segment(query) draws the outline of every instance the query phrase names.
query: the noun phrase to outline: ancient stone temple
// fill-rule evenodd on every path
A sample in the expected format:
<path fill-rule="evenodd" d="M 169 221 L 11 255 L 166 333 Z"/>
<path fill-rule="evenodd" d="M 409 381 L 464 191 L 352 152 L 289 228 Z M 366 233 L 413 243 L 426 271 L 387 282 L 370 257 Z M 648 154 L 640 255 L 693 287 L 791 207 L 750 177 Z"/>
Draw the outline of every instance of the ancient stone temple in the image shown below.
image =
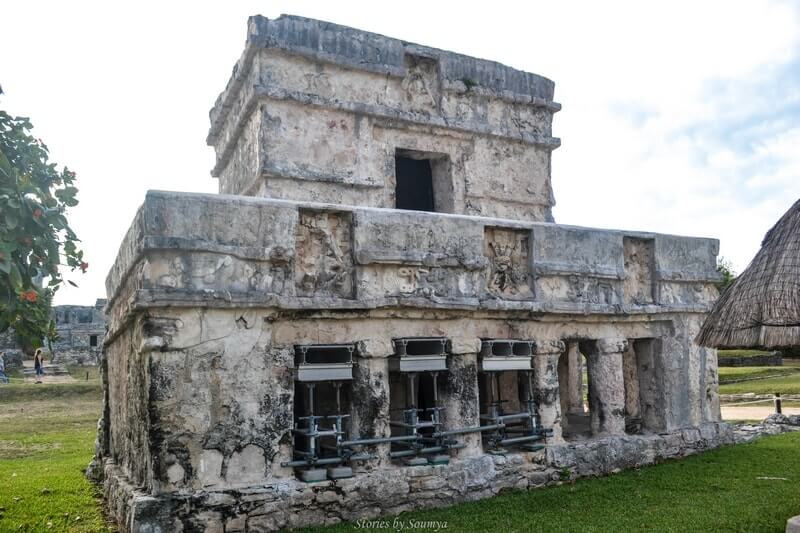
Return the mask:
<path fill-rule="evenodd" d="M 315 20 L 284 16 L 250 18 L 245 51 L 211 112 L 208 142 L 216 150 L 220 195 L 149 192 L 133 222 L 107 280 L 109 329 L 104 345 L 105 406 L 96 449 L 108 505 L 123 531 L 262 531 L 370 517 L 488 497 L 505 488 L 536 488 L 570 477 L 600 474 L 690 453 L 731 441 L 730 429 L 719 418 L 716 352 L 692 342 L 715 297 L 717 241 L 637 231 L 614 231 L 559 225 L 552 222 L 551 156 L 560 141 L 552 136 L 554 84 L 548 79 L 494 63 Z"/>
<path fill-rule="evenodd" d="M 105 321 L 104 308 L 106 303 L 106 299 L 97 299 L 94 306 L 68 305 L 61 305 L 52 307 L 52 318 L 55 323 L 57 338 L 51 342 L 42 339 L 42 345 L 45 350 L 45 357 L 57 364 L 85 366 L 97 366 L 101 356 L 103 340 L 105 333 Z M 8 369 L 21 368 L 25 357 L 32 358 L 34 350 L 32 346 L 23 347 L 18 339 L 14 330 L 11 328 L 0 335 L 0 351 L 4 352 Z"/>
<path fill-rule="evenodd" d="M 52 345 L 52 362 L 62 364 L 93 366 L 98 364 L 100 358 L 105 330 L 105 323 L 104 308 L 106 303 L 106 299 L 97 299 L 94 306 L 83 306 L 69 305 L 55 306 L 53 312 L 58 338 Z"/>

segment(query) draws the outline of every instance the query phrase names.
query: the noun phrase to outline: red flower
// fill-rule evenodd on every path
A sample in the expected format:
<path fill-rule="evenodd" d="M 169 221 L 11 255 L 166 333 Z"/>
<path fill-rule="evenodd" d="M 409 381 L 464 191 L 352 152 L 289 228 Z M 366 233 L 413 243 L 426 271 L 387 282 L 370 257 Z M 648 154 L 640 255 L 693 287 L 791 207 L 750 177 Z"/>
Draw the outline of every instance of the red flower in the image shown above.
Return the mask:
<path fill-rule="evenodd" d="M 29 290 L 31 291 L 27 291 L 19 293 L 19 296 L 20 300 L 31 302 L 36 302 L 38 298 L 38 294 L 33 290 Z"/>
<path fill-rule="evenodd" d="M 85 273 L 88 268 L 89 264 L 85 262 L 82 262 L 80 265 L 80 269 Z"/>
<path fill-rule="evenodd" d="M 33 217 L 38 220 L 38 219 L 42 217 L 43 213 L 43 212 L 40 208 L 36 208 L 33 212 Z"/>

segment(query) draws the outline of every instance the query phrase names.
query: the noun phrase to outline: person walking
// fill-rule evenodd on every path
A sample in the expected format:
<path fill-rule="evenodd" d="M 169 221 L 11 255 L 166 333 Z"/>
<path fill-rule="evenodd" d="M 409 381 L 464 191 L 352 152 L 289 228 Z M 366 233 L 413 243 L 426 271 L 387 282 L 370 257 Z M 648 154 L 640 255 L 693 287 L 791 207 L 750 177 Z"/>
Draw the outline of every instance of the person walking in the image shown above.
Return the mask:
<path fill-rule="evenodd" d="M 4 361 L 5 353 L 2 351 L 0 351 L 0 383 L 8 384 L 9 382 L 7 375 L 5 373 L 5 359 Z"/>
<path fill-rule="evenodd" d="M 42 383 L 41 378 L 44 374 L 44 360 L 43 351 L 41 348 L 37 348 L 34 355 L 34 365 L 36 377 L 35 383 Z"/>

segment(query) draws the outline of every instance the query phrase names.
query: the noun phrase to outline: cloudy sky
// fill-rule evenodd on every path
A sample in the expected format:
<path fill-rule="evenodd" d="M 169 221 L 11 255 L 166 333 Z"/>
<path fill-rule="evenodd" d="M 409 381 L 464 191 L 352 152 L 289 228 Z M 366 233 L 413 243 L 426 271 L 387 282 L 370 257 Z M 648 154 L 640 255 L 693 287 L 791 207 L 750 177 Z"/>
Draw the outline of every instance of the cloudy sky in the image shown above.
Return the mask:
<path fill-rule="evenodd" d="M 552 177 L 557 203 L 554 218 L 561 223 L 719 237 L 722 253 L 741 272 L 755 252 L 764 233 L 800 195 L 800 7 L 790 2 L 581 2 L 420 2 L 272 1 L 250 2 L 40 2 L 33 0 L 0 4 L 0 82 L 6 94 L 0 97 L 0 108 L 33 119 L 34 133 L 49 145 L 54 160 L 77 171 L 81 204 L 70 212 L 71 224 L 81 238 L 90 266 L 88 274 L 70 276 L 81 288 L 63 287 L 55 302 L 89 304 L 104 293 L 104 281 L 125 232 L 147 189 L 216 192 L 218 183 L 209 174 L 214 155 L 204 141 L 208 126 L 207 112 L 229 78 L 231 68 L 243 49 L 247 16 L 259 13 L 272 18 L 285 12 L 322 19 L 488 59 L 546 76 L 556 81 L 556 98 L 563 106 L 553 125 L 563 146 L 554 153 Z"/>

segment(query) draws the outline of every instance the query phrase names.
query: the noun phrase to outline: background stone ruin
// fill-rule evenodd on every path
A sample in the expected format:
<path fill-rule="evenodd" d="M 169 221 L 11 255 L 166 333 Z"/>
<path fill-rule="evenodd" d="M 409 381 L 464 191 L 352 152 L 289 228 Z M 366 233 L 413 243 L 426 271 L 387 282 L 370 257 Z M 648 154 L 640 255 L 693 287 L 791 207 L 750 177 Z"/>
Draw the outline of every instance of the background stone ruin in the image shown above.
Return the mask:
<path fill-rule="evenodd" d="M 84 366 L 97 366 L 100 361 L 105 333 L 105 299 L 97 299 L 95 306 L 60 305 L 52 308 L 52 317 L 55 322 L 58 338 L 49 345 L 45 340 L 44 347 L 47 352 L 46 358 L 52 358 L 51 363 Z M 7 369 L 21 368 L 25 357 L 33 358 L 33 348 L 26 349 L 20 345 L 13 328 L 0 335 L 0 350 L 5 351 Z"/>
<path fill-rule="evenodd" d="M 52 345 L 52 363 L 86 366 L 99 365 L 105 333 L 105 320 L 104 311 L 106 303 L 106 299 L 97 299 L 95 306 L 75 306 L 71 305 L 55 306 L 53 312 L 58 338 Z"/>

